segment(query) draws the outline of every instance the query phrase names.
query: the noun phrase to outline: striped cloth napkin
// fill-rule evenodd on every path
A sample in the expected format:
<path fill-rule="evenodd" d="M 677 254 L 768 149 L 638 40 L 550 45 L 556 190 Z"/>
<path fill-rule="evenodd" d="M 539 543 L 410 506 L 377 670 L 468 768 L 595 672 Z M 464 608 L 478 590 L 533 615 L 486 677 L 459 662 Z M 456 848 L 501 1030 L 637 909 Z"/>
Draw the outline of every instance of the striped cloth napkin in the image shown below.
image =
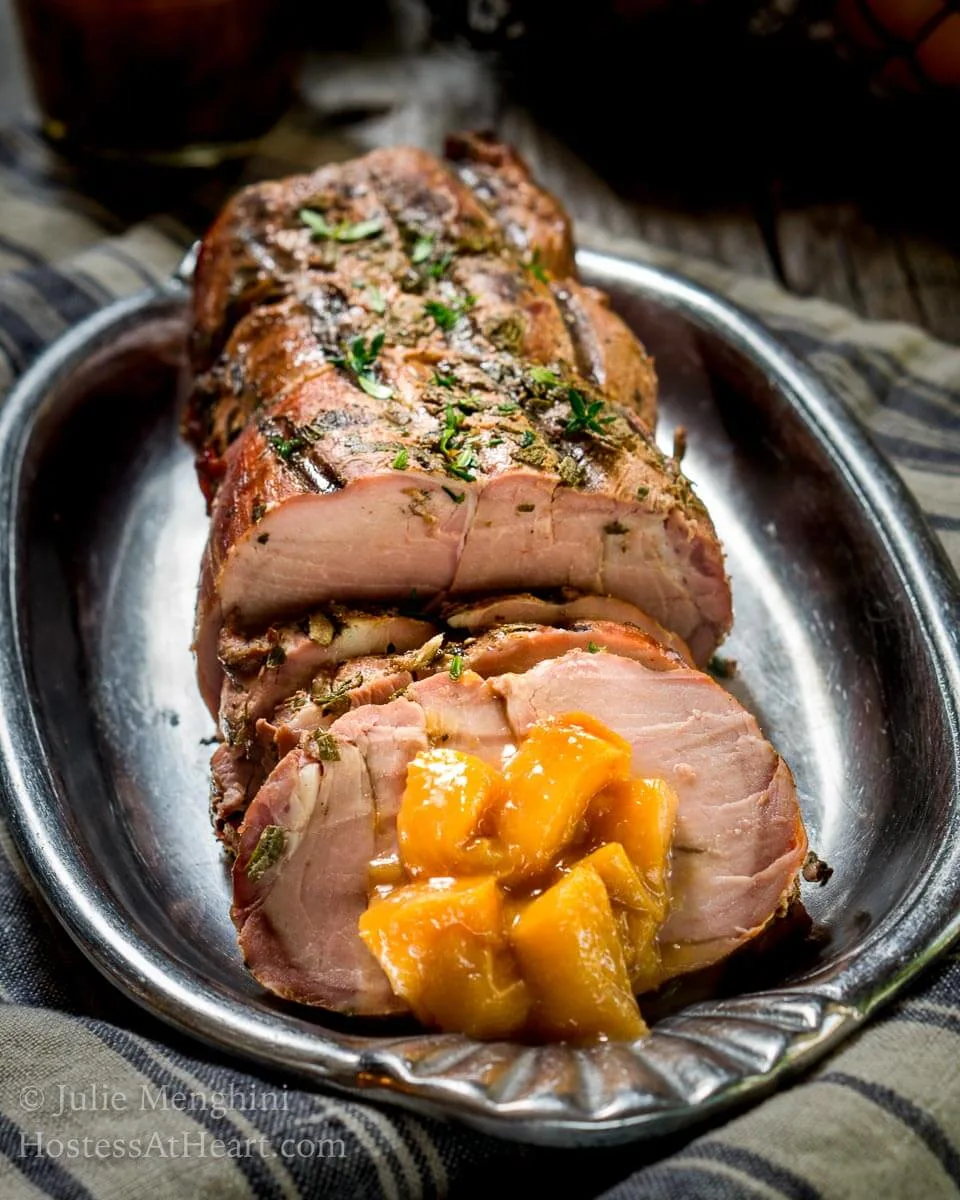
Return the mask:
<path fill-rule="evenodd" d="M 85 961 L 57 925 L 0 825 L 0 1063 L 0 1198 L 61 1198 L 314 1197 L 527 1196 L 534 1190 L 566 1197 L 673 1198 L 953 1197 L 960 1193 L 960 967 L 955 956 L 940 963 L 917 988 L 803 1081 L 728 1122 L 659 1142 L 604 1150 L 541 1150 L 498 1141 L 450 1124 L 316 1093 L 277 1079 L 259 1076 L 172 1031 L 126 1000 Z M 204 210 L 131 222 L 81 191 L 66 167 L 24 128 L 0 132 L 0 396 L 44 346 L 70 325 L 114 298 L 163 280 L 172 271 Z M 615 249 L 692 276 L 755 313 L 820 372 L 868 426 L 920 502 L 955 563 L 960 563 L 960 353 L 904 325 L 865 323 L 830 304 L 792 299 L 776 286 L 641 244 L 616 241 Z M 600 234 L 581 230 L 581 241 L 612 247 Z"/>

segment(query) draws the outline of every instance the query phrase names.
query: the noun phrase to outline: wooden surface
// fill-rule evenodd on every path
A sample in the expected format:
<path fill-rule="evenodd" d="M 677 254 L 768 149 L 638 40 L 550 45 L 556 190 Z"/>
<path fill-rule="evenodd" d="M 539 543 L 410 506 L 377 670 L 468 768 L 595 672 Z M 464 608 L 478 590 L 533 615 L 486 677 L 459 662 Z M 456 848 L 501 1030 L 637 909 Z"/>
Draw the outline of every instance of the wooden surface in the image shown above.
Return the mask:
<path fill-rule="evenodd" d="M 304 82 L 303 144 L 320 134 L 320 152 L 341 156 L 375 145 L 407 140 L 438 148 L 447 127 L 492 126 L 528 156 L 541 178 L 563 199 L 576 219 L 721 263 L 745 273 L 779 280 L 795 294 L 818 296 L 844 305 L 867 317 L 911 322 L 948 341 L 960 342 L 960 255 L 956 252 L 960 211 L 948 212 L 946 222 L 926 221 L 923 188 L 900 188 L 889 203 L 888 190 L 877 176 L 848 180 L 839 195 L 829 186 L 804 188 L 805 196 L 785 191 L 777 178 L 761 179 L 748 200 L 693 202 L 681 195 L 664 198 L 662 187 L 613 187 L 564 136 L 514 98 L 489 61 L 463 49 L 448 48 L 375 58 L 342 56 L 311 60 Z M 0 0 L 0 122 L 33 113 L 7 0 Z M 957 136 L 943 152 L 957 160 Z M 422 42 L 422 30 L 409 34 L 408 43 Z M 283 156 L 297 156 L 292 144 Z"/>

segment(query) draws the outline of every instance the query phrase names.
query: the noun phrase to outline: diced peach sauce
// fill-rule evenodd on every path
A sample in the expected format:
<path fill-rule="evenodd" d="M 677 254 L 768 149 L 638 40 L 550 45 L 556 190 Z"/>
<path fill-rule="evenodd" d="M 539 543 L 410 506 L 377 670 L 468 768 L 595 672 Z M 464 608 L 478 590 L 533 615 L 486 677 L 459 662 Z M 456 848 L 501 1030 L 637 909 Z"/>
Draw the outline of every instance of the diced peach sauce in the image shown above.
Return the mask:
<path fill-rule="evenodd" d="M 387 876 L 374 870 L 375 891 L 360 921 L 360 936 L 382 966 L 393 988 L 423 1024 L 476 1037 L 574 1041 L 633 1040 L 648 1032 L 635 996 L 661 982 L 657 934 L 666 917 L 670 846 L 678 798 L 663 780 L 632 777 L 630 745 L 587 713 L 571 713 L 537 722 L 499 771 L 473 755 L 438 747 L 419 753 L 410 765 L 398 819 L 399 869 Z"/>

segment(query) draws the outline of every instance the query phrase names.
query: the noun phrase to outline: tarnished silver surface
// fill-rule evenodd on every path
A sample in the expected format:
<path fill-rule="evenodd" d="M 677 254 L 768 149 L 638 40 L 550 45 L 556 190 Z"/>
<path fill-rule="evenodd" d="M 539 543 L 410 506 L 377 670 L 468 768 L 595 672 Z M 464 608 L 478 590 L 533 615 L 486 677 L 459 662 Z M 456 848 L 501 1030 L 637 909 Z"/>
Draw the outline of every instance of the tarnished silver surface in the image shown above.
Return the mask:
<path fill-rule="evenodd" d="M 690 431 L 687 468 L 715 518 L 734 582 L 737 628 L 724 651 L 740 662 L 732 687 L 753 710 L 795 771 L 812 843 L 835 870 L 828 886 L 803 890 L 819 937 L 811 944 L 740 964 L 735 995 L 682 1007 L 639 1043 L 582 1049 L 491 1045 L 332 1018 L 267 997 L 242 968 L 229 917 L 227 874 L 207 819 L 208 718 L 197 693 L 189 647 L 195 580 L 207 524 L 188 451 L 178 438 L 175 396 L 184 336 L 182 292 L 138 297 L 115 305 L 68 333 L 26 376 L 0 412 L 0 744 L 5 804 L 17 842 L 48 899 L 78 943 L 118 986 L 162 1017 L 215 1045 L 330 1086 L 462 1118 L 491 1132 L 535 1142 L 624 1141 L 678 1128 L 771 1088 L 850 1032 L 948 944 L 960 928 L 959 610 L 955 580 L 910 499 L 838 402 L 761 328 L 701 289 L 655 270 L 592 253 L 580 257 L 585 277 L 605 288 L 657 357 L 662 382 L 664 438 L 680 422 Z"/>

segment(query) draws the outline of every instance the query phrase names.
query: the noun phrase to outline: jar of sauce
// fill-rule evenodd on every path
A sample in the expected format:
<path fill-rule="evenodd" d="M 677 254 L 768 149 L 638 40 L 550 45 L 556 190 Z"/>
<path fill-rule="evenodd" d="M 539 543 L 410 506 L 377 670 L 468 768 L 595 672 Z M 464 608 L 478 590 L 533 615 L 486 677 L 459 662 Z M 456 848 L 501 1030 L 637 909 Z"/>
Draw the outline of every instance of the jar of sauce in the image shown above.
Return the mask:
<path fill-rule="evenodd" d="M 15 0 L 46 135 L 76 152 L 97 157 L 139 159 L 160 165 L 208 166 L 246 154 L 283 113 L 291 100 L 297 59 L 297 6 L 295 0 Z"/>

